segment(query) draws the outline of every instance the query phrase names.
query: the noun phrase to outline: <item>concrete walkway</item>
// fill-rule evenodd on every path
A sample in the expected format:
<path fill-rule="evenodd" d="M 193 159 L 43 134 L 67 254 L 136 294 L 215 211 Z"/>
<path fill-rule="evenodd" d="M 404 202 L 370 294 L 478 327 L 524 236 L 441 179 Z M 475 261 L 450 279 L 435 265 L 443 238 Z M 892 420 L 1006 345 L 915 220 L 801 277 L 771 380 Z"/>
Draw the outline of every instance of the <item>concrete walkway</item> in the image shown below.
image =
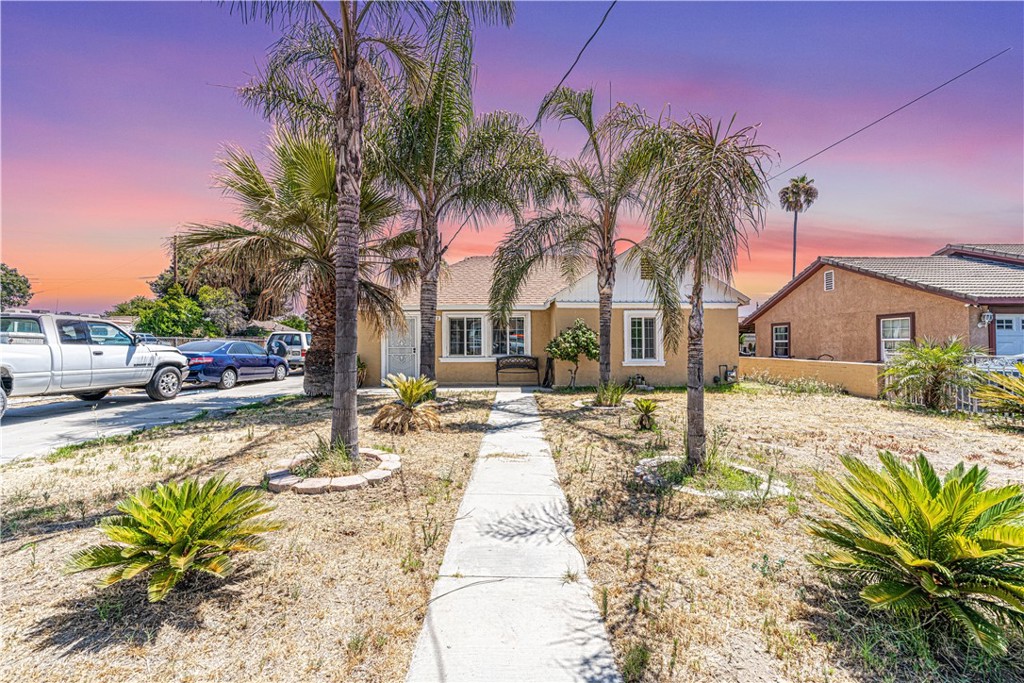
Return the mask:
<path fill-rule="evenodd" d="M 524 683 L 566 681 L 620 682 L 604 626 L 592 597 L 592 585 L 586 576 L 584 559 L 572 543 L 574 530 L 532 394 L 499 390 L 475 467 L 464 495 L 416 647 L 407 680 L 411 682 L 443 681 L 453 683 L 516 681 Z"/>

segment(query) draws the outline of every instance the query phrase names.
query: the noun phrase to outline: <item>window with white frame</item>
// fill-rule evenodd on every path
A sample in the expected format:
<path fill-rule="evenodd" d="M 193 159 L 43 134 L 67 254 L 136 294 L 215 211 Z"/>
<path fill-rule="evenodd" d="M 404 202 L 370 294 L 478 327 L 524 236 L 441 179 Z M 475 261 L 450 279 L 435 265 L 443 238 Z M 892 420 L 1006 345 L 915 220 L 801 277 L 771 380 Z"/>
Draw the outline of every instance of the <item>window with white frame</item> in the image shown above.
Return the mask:
<path fill-rule="evenodd" d="M 448 355 L 455 357 L 478 357 L 483 355 L 483 316 L 460 316 L 448 318 Z"/>
<path fill-rule="evenodd" d="M 772 325 L 772 356 L 779 358 L 790 358 L 790 326 L 787 322 L 783 324 L 776 324 Z"/>
<path fill-rule="evenodd" d="M 625 353 L 624 364 L 662 364 L 664 360 L 663 344 L 661 324 L 656 313 L 651 311 L 628 311 L 624 313 L 625 341 Z"/>
<path fill-rule="evenodd" d="M 835 279 L 833 270 L 828 270 L 824 272 L 824 291 L 829 292 L 835 290 Z"/>
<path fill-rule="evenodd" d="M 511 316 L 507 324 L 495 323 L 492 329 L 492 355 L 496 356 L 513 355 L 526 355 L 526 322 L 524 316 Z"/>
<path fill-rule="evenodd" d="M 911 318 L 907 316 L 880 318 L 880 324 L 881 355 L 883 361 L 888 361 L 897 351 L 902 344 L 909 343 L 912 339 Z"/>

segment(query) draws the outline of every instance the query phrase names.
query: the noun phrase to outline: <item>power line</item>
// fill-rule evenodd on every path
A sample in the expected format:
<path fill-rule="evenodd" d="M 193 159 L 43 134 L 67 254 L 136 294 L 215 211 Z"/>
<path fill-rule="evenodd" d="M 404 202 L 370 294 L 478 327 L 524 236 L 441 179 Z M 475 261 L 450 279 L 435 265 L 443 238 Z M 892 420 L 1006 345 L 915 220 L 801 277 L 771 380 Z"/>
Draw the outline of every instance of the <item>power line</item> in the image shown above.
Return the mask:
<path fill-rule="evenodd" d="M 580 49 L 575 59 L 563 75 L 553 90 L 557 90 L 562 87 L 580 61 L 584 53 L 603 27 L 611 11 L 619 1 L 612 0 L 603 15 L 597 26 Z M 442 256 L 454 240 L 475 214 L 475 208 L 466 218 L 442 249 Z M 541 121 L 541 112 L 540 110 L 532 123 L 523 133 L 520 140 L 520 144 L 513 152 L 517 152 L 520 146 L 526 142 L 527 136 Z M 510 157 L 515 156 L 511 153 Z"/>
<path fill-rule="evenodd" d="M 870 128 L 948 85 L 1011 50 L 1013 48 L 1009 47 L 975 65 L 932 89 L 897 108 L 817 152 L 773 176 L 769 178 L 769 182 L 787 173 L 797 167 L 848 140 L 860 133 Z"/>

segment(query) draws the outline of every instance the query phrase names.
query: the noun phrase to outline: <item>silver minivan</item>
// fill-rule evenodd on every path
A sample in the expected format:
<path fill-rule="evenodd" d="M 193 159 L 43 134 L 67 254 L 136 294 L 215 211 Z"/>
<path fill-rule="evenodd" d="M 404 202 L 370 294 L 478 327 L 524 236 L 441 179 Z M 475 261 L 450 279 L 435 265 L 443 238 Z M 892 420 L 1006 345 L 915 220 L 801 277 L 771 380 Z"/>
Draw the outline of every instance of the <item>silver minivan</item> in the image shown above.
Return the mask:
<path fill-rule="evenodd" d="M 269 353 L 276 355 L 284 353 L 290 367 L 295 368 L 304 368 L 305 358 L 311 344 L 312 336 L 311 332 L 273 332 L 266 341 L 266 348 Z"/>

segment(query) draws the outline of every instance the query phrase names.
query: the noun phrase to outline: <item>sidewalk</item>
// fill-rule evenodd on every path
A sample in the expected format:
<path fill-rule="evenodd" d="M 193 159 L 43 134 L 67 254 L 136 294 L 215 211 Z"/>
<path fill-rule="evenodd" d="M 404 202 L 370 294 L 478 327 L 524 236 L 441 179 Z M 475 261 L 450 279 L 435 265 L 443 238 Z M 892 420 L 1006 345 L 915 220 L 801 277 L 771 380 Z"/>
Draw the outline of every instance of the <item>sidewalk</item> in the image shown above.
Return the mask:
<path fill-rule="evenodd" d="M 515 681 L 523 683 L 565 681 L 620 682 L 603 622 L 596 608 L 582 556 L 573 544 L 573 528 L 550 451 L 544 437 L 533 395 L 501 390 L 497 395 L 474 471 L 461 504 L 407 677 L 408 682 L 446 681 L 452 683 Z"/>

